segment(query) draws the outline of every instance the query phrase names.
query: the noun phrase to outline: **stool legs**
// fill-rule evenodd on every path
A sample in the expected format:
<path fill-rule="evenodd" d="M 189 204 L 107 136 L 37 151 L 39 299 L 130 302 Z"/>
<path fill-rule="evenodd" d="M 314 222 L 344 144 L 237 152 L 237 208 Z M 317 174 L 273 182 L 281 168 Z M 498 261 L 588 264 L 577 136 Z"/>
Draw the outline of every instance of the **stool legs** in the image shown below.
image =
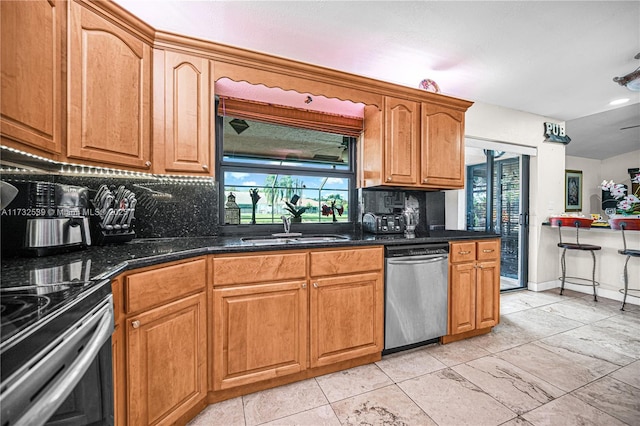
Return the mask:
<path fill-rule="evenodd" d="M 563 295 L 566 277 L 566 248 L 564 248 L 561 257 L 561 267 L 562 271 L 561 284 L 561 288 L 560 295 Z M 595 255 L 593 251 L 590 251 L 592 258 L 593 263 L 592 272 L 592 283 L 594 299 L 597 303 L 596 283 L 595 279 L 596 261 Z M 625 264 L 625 278 L 626 276 L 626 262 Z M 626 290 L 626 283 L 625 285 L 625 292 Z M 624 302 L 623 305 L 624 308 Z"/>
<path fill-rule="evenodd" d="M 590 251 L 592 258 L 593 262 L 592 277 L 592 282 L 594 298 L 594 301 L 597 302 L 596 285 L 595 278 L 596 260 L 595 255 L 593 251 Z"/>
<path fill-rule="evenodd" d="M 629 260 L 631 256 L 627 256 L 625 261 L 624 268 L 624 289 L 622 305 L 621 310 L 624 311 L 624 308 L 628 291 L 628 272 L 627 265 Z"/>
<path fill-rule="evenodd" d="M 565 262 L 566 248 L 562 251 L 561 262 L 562 275 L 561 284 L 561 288 L 560 295 L 563 295 L 564 288 L 566 275 L 566 264 Z"/>

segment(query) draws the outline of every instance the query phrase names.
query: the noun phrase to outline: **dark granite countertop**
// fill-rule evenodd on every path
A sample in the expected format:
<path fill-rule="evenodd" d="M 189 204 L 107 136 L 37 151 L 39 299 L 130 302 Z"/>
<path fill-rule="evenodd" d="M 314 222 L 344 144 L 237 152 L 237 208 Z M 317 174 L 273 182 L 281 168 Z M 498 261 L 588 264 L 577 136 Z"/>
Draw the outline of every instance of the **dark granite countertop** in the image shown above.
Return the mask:
<path fill-rule="evenodd" d="M 59 283 L 97 281 L 113 278 L 124 271 L 188 258 L 207 254 L 297 249 L 347 247 L 373 245 L 390 245 L 432 243 L 469 239 L 496 238 L 498 235 L 481 232 L 443 230 L 431 231 L 429 236 L 408 239 L 401 235 L 376 235 L 357 233 L 341 235 L 346 239 L 337 241 L 306 243 L 250 244 L 243 242 L 239 236 L 196 237 L 145 239 L 137 239 L 124 244 L 101 246 L 92 246 L 87 249 L 68 253 L 37 258 L 3 256 L 0 285 L 2 289 L 34 285 L 49 285 Z"/>

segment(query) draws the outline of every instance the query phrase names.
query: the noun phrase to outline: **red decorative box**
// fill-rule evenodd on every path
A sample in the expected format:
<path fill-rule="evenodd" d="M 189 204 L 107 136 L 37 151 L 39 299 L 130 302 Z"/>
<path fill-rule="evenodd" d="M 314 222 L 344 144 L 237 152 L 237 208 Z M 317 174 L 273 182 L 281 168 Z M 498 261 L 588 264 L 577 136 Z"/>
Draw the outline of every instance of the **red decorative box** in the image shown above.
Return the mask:
<path fill-rule="evenodd" d="M 576 227 L 576 223 L 579 228 L 591 228 L 592 223 L 594 219 L 579 217 L 562 216 L 560 217 L 550 217 L 549 220 L 552 226 L 556 227 L 560 226 L 567 227 Z"/>
<path fill-rule="evenodd" d="M 624 223 L 624 229 L 627 230 L 640 231 L 640 218 L 629 218 L 620 217 L 614 218 L 609 219 L 609 224 L 610 222 L 611 229 L 618 230 L 622 229 L 620 225 Z"/>

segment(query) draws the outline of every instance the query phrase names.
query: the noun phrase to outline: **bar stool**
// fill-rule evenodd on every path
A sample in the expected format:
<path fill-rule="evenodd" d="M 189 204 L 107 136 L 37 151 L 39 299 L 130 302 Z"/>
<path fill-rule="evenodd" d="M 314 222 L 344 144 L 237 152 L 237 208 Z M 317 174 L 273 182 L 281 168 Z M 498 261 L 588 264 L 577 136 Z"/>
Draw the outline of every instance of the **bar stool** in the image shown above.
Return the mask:
<path fill-rule="evenodd" d="M 621 310 L 624 310 L 627 296 L 636 297 L 640 297 L 640 289 L 628 289 L 628 271 L 627 267 L 630 257 L 640 257 L 640 249 L 628 249 L 627 246 L 625 234 L 625 229 L 631 231 L 640 231 L 640 218 L 613 218 L 609 221 L 612 229 L 621 231 L 623 242 L 623 249 L 618 251 L 619 254 L 626 256 L 624 267 L 624 288 L 619 290 L 624 295 L 623 298 Z M 627 293 L 633 292 L 631 295 Z"/>
<path fill-rule="evenodd" d="M 551 227 L 557 227 L 559 235 L 559 242 L 557 246 L 563 249 L 561 260 L 562 273 L 561 282 L 561 288 L 560 295 L 562 295 L 564 290 L 565 282 L 577 285 L 590 285 L 593 287 L 594 301 L 597 301 L 596 286 L 600 285 L 595 279 L 596 260 L 594 252 L 602 249 L 601 246 L 589 244 L 581 244 L 579 241 L 579 228 L 591 229 L 592 219 L 572 217 L 550 217 Z M 566 277 L 566 260 L 565 258 L 567 250 L 578 250 L 590 252 L 593 261 L 592 276 L 591 280 L 579 277 Z M 562 242 L 561 228 L 564 226 L 571 226 L 576 228 L 576 242 Z M 572 280 L 585 281 L 581 282 L 570 281 L 566 279 L 568 278 Z"/>

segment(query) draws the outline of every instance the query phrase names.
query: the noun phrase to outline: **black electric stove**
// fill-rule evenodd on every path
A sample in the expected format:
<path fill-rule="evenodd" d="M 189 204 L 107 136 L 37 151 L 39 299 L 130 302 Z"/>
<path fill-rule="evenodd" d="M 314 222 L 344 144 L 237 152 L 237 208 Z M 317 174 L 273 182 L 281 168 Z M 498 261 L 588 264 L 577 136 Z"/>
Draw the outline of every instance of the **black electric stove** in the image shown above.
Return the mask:
<path fill-rule="evenodd" d="M 27 361 L 32 358 L 101 302 L 106 297 L 111 294 L 110 281 L 97 282 L 90 280 L 90 260 L 75 259 L 61 263 L 54 263 L 45 268 L 33 269 L 19 282 L 3 280 L 0 284 L 0 356 L 2 360 L 0 364 L 0 377 L 3 382 Z"/>

